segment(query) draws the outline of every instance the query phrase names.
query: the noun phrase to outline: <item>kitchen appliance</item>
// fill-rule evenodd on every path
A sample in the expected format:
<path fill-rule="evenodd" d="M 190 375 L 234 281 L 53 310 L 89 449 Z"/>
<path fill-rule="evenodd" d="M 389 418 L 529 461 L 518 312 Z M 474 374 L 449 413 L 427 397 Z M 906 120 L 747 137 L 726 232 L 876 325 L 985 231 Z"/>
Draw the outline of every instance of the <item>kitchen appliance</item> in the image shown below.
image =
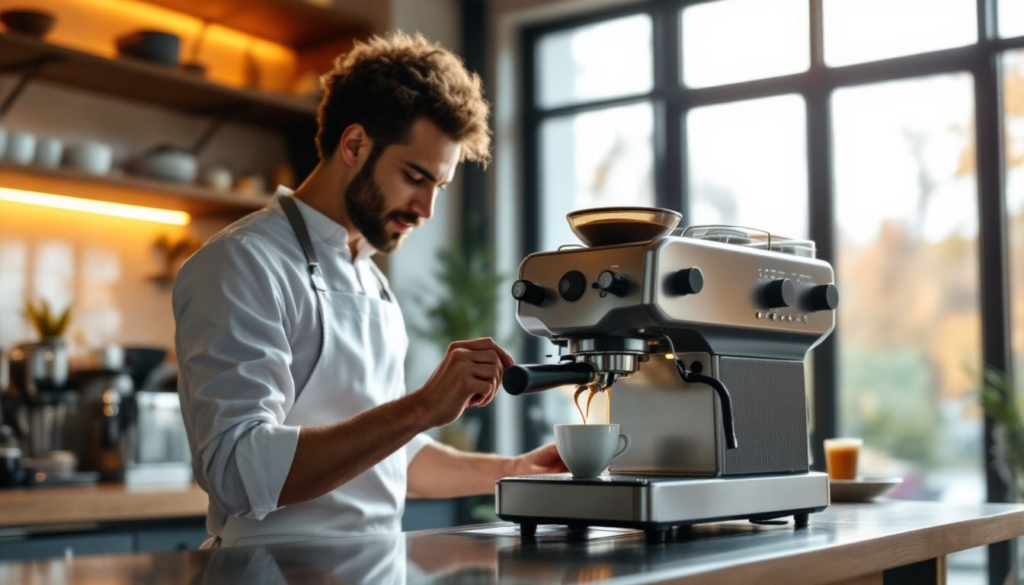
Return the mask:
<path fill-rule="evenodd" d="M 169 484 L 188 483 L 192 480 L 191 460 L 177 392 L 167 391 L 167 381 L 178 373 L 174 366 L 162 364 L 167 352 L 164 348 L 137 347 L 119 348 L 114 352 L 108 350 L 107 357 L 96 368 L 74 372 L 80 398 L 79 416 L 76 433 L 83 469 L 99 472 L 104 479 L 122 481 L 127 484 Z"/>
<path fill-rule="evenodd" d="M 75 395 L 66 389 L 69 373 L 68 348 L 62 340 L 50 340 L 37 343 L 20 344 L 10 352 L 9 361 L 10 375 L 9 406 L 9 421 L 19 437 L 24 455 L 33 459 L 44 459 L 50 452 L 64 448 L 69 415 L 74 409 Z"/>
<path fill-rule="evenodd" d="M 520 524 L 523 536 L 534 535 L 537 524 L 563 524 L 577 528 L 596 526 L 643 528 L 653 540 L 663 540 L 672 527 L 731 519 L 765 521 L 792 515 L 798 528 L 807 524 L 809 515 L 830 505 L 828 476 L 809 470 L 804 359 L 833 330 L 838 296 L 831 265 L 814 257 L 814 242 L 781 238 L 757 230 L 727 226 L 692 227 L 673 232 L 675 212 L 646 208 L 593 209 L 569 215 L 574 231 L 598 229 L 599 233 L 584 234 L 596 247 L 569 247 L 529 255 L 520 266 L 519 278 L 512 287 L 519 323 L 528 333 L 554 341 L 560 348 L 559 363 L 512 366 L 506 371 L 502 385 L 513 396 L 568 385 L 587 385 L 609 393 L 609 421 L 633 439 L 629 450 L 610 465 L 610 473 L 593 479 L 574 479 L 568 474 L 511 477 L 498 481 L 496 496 L 499 517 Z"/>

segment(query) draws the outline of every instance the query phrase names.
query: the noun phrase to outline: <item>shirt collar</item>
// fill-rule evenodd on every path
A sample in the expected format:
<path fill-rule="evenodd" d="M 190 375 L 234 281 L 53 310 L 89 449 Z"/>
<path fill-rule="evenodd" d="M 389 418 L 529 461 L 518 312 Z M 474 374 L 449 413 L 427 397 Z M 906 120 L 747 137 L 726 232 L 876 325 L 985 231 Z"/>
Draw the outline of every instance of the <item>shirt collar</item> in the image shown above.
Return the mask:
<path fill-rule="evenodd" d="M 277 197 L 292 197 L 297 204 L 307 225 L 311 237 L 314 241 L 342 251 L 346 258 L 351 258 L 351 252 L 348 245 L 348 232 L 343 226 L 301 200 L 293 197 L 294 191 L 284 186 L 278 186 L 275 195 Z M 364 237 L 358 239 L 356 260 L 372 257 L 377 251 Z"/>

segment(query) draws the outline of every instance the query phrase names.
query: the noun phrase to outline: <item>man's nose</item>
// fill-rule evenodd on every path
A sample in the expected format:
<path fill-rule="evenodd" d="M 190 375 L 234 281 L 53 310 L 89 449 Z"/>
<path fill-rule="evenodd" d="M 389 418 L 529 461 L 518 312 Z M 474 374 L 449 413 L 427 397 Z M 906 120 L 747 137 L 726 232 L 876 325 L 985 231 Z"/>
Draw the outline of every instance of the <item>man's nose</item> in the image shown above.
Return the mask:
<path fill-rule="evenodd" d="M 412 210 L 423 219 L 429 219 L 433 216 L 437 192 L 437 188 L 431 188 L 426 191 L 426 195 L 419 196 L 413 201 Z"/>

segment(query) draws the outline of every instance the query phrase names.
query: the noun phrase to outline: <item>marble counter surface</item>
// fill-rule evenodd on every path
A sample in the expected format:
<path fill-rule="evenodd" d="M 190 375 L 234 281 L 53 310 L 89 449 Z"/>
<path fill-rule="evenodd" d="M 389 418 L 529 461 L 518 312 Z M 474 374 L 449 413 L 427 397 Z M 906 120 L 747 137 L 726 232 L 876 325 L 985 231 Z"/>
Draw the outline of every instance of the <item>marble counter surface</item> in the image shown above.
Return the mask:
<path fill-rule="evenodd" d="M 891 501 L 871 504 L 839 504 L 811 517 L 810 527 L 795 530 L 792 524 L 767 526 L 734 521 L 677 531 L 665 544 L 647 544 L 643 534 L 629 531 L 592 529 L 582 536 L 570 536 L 562 527 L 542 528 L 532 542 L 519 539 L 515 526 L 501 524 L 389 535 L 365 536 L 295 544 L 162 554 L 92 557 L 0 565 L 0 583 L 324 583 L 566 583 L 604 581 L 619 583 L 827 583 L 855 579 L 857 583 L 881 583 L 881 571 L 930 561 L 944 571 L 943 555 L 1024 535 L 1024 506 L 1012 504 L 955 505 L 920 502 Z"/>

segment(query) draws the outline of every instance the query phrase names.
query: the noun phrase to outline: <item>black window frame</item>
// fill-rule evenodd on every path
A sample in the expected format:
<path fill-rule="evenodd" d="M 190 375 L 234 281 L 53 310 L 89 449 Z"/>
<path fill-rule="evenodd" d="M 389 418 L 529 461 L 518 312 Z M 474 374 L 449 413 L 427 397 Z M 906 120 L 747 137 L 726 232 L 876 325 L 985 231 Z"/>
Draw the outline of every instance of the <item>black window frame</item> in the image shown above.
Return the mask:
<path fill-rule="evenodd" d="M 1003 115 L 1000 56 L 1007 51 L 1024 48 L 1024 37 L 998 38 L 996 0 L 977 0 L 977 42 L 967 46 L 838 67 L 824 65 L 823 0 L 808 0 L 810 20 L 810 65 L 806 72 L 705 88 L 687 88 L 682 82 L 680 12 L 686 7 L 716 0 L 654 0 L 525 27 L 520 31 L 523 181 L 520 202 L 522 257 L 539 250 L 540 168 L 544 146 L 539 139 L 540 127 L 546 119 L 648 101 L 654 108 L 654 177 L 656 205 L 681 211 L 689 217 L 685 117 L 695 107 L 796 93 L 805 99 L 810 238 L 816 241 L 818 257 L 835 264 L 834 190 L 831 125 L 831 95 L 839 88 L 947 73 L 967 72 L 973 76 L 979 234 L 979 269 L 982 357 L 984 365 L 1011 374 L 1011 323 L 1004 164 Z M 654 86 L 649 92 L 546 109 L 537 107 L 535 77 L 538 40 L 551 33 L 637 14 L 649 14 L 652 24 Z M 824 459 L 822 440 L 837 434 L 837 335 L 835 331 L 813 354 L 813 449 L 819 469 Z M 984 418 L 984 454 L 987 500 L 993 502 L 1014 502 L 1014 492 L 998 474 L 993 456 L 993 420 Z M 989 547 L 989 582 L 1000 583 L 1012 566 L 1012 543 Z M 523 436 L 529 445 L 538 435 L 535 422 L 523 417 Z M 541 343 L 533 337 L 528 350 L 530 360 L 541 359 Z M 529 403 L 523 412 L 533 411 Z"/>

